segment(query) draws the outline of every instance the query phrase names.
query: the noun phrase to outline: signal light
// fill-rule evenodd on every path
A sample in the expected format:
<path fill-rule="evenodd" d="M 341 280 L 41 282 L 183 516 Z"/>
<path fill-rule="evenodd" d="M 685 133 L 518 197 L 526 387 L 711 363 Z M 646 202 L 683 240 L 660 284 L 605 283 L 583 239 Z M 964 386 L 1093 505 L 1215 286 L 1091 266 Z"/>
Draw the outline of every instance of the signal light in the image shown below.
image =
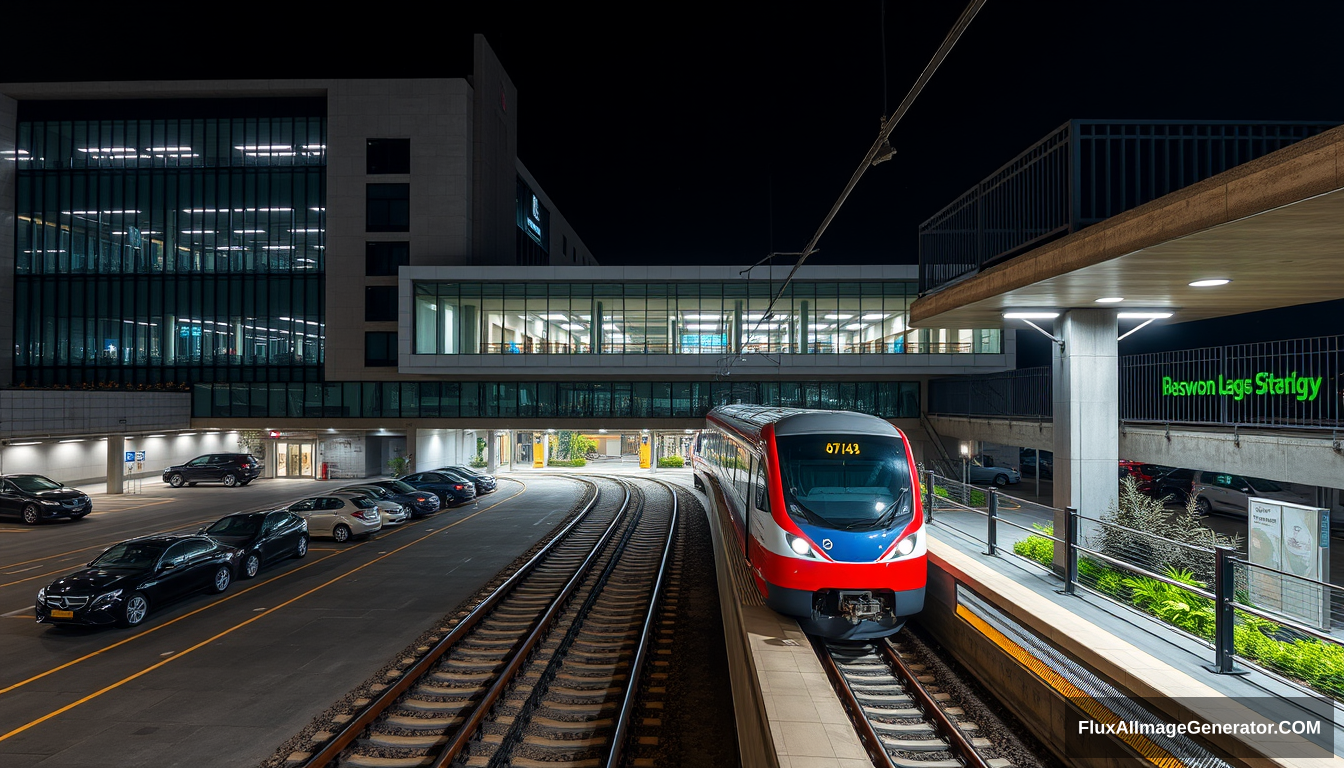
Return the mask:
<path fill-rule="evenodd" d="M 278 439 L 282 434 L 278 431 L 273 430 L 268 432 L 268 437 L 272 439 Z"/>

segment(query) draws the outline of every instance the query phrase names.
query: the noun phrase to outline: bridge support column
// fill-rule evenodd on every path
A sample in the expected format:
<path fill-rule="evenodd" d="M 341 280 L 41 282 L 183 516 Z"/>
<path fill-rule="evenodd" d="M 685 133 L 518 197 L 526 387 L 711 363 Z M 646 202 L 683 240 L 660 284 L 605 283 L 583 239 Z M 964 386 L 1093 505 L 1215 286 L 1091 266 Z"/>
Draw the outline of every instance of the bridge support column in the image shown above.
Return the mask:
<path fill-rule="evenodd" d="M 498 449 L 499 437 L 495 435 L 494 430 L 485 430 L 487 451 L 486 450 L 487 474 L 494 474 L 498 468 L 499 464 Z"/>
<path fill-rule="evenodd" d="M 107 437 L 106 469 L 106 494 L 122 494 L 125 463 L 124 455 L 126 440 L 125 436 L 116 435 Z"/>
<path fill-rule="evenodd" d="M 1102 516 L 1118 501 L 1118 467 L 1119 449 L 1117 312 L 1109 309 L 1073 309 L 1055 321 L 1055 335 L 1063 341 L 1063 346 L 1056 344 L 1053 351 L 1054 461 L 1054 485 L 1053 506 L 1058 510 L 1074 506 L 1081 515 L 1094 518 Z M 1062 537 L 1067 525 L 1063 511 L 1055 513 L 1054 529 L 1056 537 Z M 1056 546 L 1055 567 L 1062 568 L 1064 556 L 1063 547 Z M 1084 533 L 1089 526 L 1085 524 L 1079 527 Z"/>

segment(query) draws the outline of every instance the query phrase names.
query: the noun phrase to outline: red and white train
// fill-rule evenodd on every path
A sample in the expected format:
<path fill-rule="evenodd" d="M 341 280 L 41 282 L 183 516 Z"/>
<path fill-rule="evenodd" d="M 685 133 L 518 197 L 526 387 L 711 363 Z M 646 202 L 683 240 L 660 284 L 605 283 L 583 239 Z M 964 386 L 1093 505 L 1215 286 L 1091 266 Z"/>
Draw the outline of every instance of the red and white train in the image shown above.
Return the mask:
<path fill-rule="evenodd" d="M 837 639 L 867 639 L 897 633 L 907 617 L 922 610 L 926 580 L 926 539 L 922 501 L 910 445 L 901 430 L 879 418 L 858 413 L 739 405 L 716 408 L 708 415 L 706 428 L 697 439 L 692 463 L 698 487 L 718 486 L 733 521 L 738 549 L 754 576 L 757 589 L 772 609 L 795 618 L 810 633 Z"/>

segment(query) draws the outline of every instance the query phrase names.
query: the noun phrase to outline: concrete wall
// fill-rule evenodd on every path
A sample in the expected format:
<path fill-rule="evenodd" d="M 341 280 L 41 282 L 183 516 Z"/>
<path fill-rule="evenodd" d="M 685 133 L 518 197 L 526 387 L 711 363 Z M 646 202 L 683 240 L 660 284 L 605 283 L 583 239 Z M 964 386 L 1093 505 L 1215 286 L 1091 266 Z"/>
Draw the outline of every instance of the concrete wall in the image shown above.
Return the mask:
<path fill-rule="evenodd" d="M 481 34 L 474 35 L 474 55 L 472 89 L 472 134 L 467 145 L 472 151 L 472 247 L 470 264 L 516 265 L 517 134 L 518 104 L 517 90 L 499 60 Z"/>
<path fill-rule="evenodd" d="M 0 450 L 0 473 L 38 473 L 69 484 L 100 484 L 106 481 L 107 467 L 106 439 L 92 438 L 76 442 L 44 441 L 35 445 L 9 445 Z M 147 453 L 143 471 L 128 473 L 127 477 L 140 477 L 157 482 L 166 467 L 183 463 L 205 453 L 239 451 L 235 432 L 217 432 L 148 437 L 127 438 L 125 450 Z"/>
<path fill-rule="evenodd" d="M 329 478 L 336 479 L 361 478 L 367 476 L 365 456 L 366 450 L 365 435 L 357 433 L 340 433 L 324 436 L 319 442 L 319 472 L 321 463 L 328 463 Z"/>
<path fill-rule="evenodd" d="M 474 448 L 474 434 L 467 434 L 462 430 L 436 429 L 418 429 L 417 434 L 414 466 L 419 472 L 449 465 L 466 464 L 473 456 L 463 453 L 463 436 L 470 438 Z"/>
<path fill-rule="evenodd" d="M 190 427 L 190 394 L 163 392 L 99 392 L 9 389 L 0 391 L 0 437 L 9 438 L 35 437 L 51 435 L 102 435 L 112 433 L 122 434 L 140 431 L 182 430 Z M 0 312 L 0 316 L 12 316 L 12 313 Z M 12 356 L 0 355 L 6 360 L 12 360 Z"/>

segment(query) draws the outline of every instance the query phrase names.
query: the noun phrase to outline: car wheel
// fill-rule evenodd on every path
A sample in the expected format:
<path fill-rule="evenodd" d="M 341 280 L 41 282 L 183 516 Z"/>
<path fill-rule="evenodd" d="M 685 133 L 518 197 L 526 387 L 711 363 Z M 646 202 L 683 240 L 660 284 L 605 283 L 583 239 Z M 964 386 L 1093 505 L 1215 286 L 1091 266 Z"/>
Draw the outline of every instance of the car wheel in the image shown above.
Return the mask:
<path fill-rule="evenodd" d="M 305 557 L 308 551 L 308 546 L 309 542 L 307 537 L 301 537 L 295 551 L 294 556 L 296 558 L 301 558 Z"/>
<path fill-rule="evenodd" d="M 29 525 L 37 525 L 40 520 L 40 515 L 39 508 L 34 504 L 28 504 L 23 508 L 22 513 L 23 522 Z"/>
<path fill-rule="evenodd" d="M 993 480 L 993 484 L 998 487 L 1007 487 L 1009 479 L 1007 475 L 1001 474 L 997 474 Z"/>
<path fill-rule="evenodd" d="M 232 580 L 232 571 L 226 566 L 220 566 L 215 573 L 211 586 L 211 591 L 215 593 L 222 593 L 226 591 Z"/>
<path fill-rule="evenodd" d="M 333 530 L 332 535 L 336 542 L 340 543 L 344 543 L 350 540 L 352 533 L 350 528 L 343 524 L 338 524 Z"/>
<path fill-rule="evenodd" d="M 1202 497 L 1197 499 L 1196 505 L 1201 515 L 1208 515 L 1212 514 L 1212 510 L 1211 503 L 1205 498 Z"/>
<path fill-rule="evenodd" d="M 260 557 L 255 553 L 249 553 L 244 560 L 241 574 L 243 578 L 248 579 L 254 578 L 260 570 Z"/>
<path fill-rule="evenodd" d="M 181 488 L 184 484 L 184 477 L 179 473 L 175 473 L 169 477 L 169 485 L 175 488 Z"/>
<path fill-rule="evenodd" d="M 233 487 L 237 485 L 238 481 L 236 475 L 232 473 L 227 473 L 223 475 L 222 480 L 223 484 L 227 487 Z"/>
<path fill-rule="evenodd" d="M 141 592 L 132 592 L 127 598 L 115 623 L 120 627 L 127 628 L 137 626 L 144 621 L 148 613 L 148 600 Z"/>

